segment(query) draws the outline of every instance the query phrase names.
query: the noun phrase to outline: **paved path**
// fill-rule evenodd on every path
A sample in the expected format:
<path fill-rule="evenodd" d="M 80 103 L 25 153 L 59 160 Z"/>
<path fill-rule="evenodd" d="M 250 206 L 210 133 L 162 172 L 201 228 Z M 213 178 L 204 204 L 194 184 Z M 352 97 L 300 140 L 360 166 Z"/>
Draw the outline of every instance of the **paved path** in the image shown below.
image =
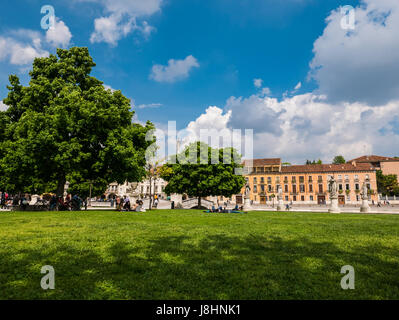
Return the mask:
<path fill-rule="evenodd" d="M 293 206 L 289 212 L 328 212 L 328 206 L 322 205 L 324 206 L 313 205 L 315 206 Z M 399 206 L 382 206 L 380 209 L 376 206 L 371 206 L 370 214 L 399 214 Z M 342 213 L 360 213 L 360 206 L 341 206 L 340 208 Z M 252 211 L 276 211 L 276 207 L 266 206 L 254 205 Z M 158 206 L 158 209 L 171 209 L 171 201 L 161 200 Z M 90 210 L 112 210 L 111 206 L 101 207 L 87 208 Z M 148 200 L 144 200 L 144 208 L 148 210 L 149 202 Z M 227 209 L 233 209 L 235 205 L 229 205 Z M 9 212 L 9 210 L 0 209 L 0 212 Z M 113 209 L 115 210 L 115 206 Z"/>

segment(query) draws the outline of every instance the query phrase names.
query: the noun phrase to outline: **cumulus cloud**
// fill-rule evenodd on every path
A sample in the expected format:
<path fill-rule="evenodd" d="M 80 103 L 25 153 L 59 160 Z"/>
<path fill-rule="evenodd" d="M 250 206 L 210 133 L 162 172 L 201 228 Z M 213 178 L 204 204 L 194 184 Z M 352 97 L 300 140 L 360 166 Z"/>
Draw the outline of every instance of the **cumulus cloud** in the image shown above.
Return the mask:
<path fill-rule="evenodd" d="M 361 102 L 373 105 L 380 105 L 399 98 L 399 66 L 398 62 L 399 52 L 399 39 L 397 35 L 399 28 L 399 0 L 362 0 L 360 5 L 355 10 L 356 23 L 354 31 L 341 28 L 341 21 L 343 17 L 339 9 L 332 11 L 326 21 L 327 25 L 323 33 L 314 44 L 314 57 L 310 65 L 311 69 L 309 76 L 317 81 L 321 93 L 326 94 L 331 102 L 347 101 L 352 102 Z"/>
<path fill-rule="evenodd" d="M 167 82 L 171 83 L 187 78 L 189 75 L 189 73 L 192 69 L 200 66 L 196 58 L 190 55 L 185 58 L 186 59 L 180 60 L 169 59 L 167 66 L 159 65 L 153 65 L 152 71 L 150 75 L 150 79 L 152 79 L 158 82 Z"/>
<path fill-rule="evenodd" d="M 262 86 L 263 80 L 261 79 L 254 79 L 254 85 L 256 88 L 260 88 Z"/>
<path fill-rule="evenodd" d="M 66 48 L 70 43 L 70 41 L 72 37 L 72 35 L 68 27 L 64 22 L 58 19 L 55 19 L 54 24 L 52 27 L 47 30 L 46 35 L 46 41 L 55 47 L 59 47 Z"/>
<path fill-rule="evenodd" d="M 143 20 L 141 23 L 137 21 L 151 16 L 160 10 L 163 0 L 148 0 L 144 1 L 140 0 L 115 0 L 111 1 L 105 0 L 82 0 L 84 1 L 101 3 L 104 7 L 105 11 L 105 15 L 99 18 L 95 19 L 94 24 L 95 29 L 91 36 L 90 40 L 92 43 L 101 42 L 105 42 L 113 46 L 116 46 L 118 41 L 134 31 L 140 31 L 146 38 L 156 29 L 149 25 L 147 21 Z"/>
<path fill-rule="evenodd" d="M 325 96 L 309 93 L 286 98 L 282 100 L 254 95 L 246 98 L 229 97 L 224 110 L 215 106 L 209 108 L 194 121 L 190 122 L 186 129 L 186 140 L 190 142 L 195 141 L 199 136 L 200 129 L 215 129 L 219 132 L 230 132 L 234 129 L 240 129 L 243 137 L 245 129 L 254 129 L 254 157 L 281 157 L 287 161 L 301 164 L 307 159 L 320 158 L 326 162 L 331 161 L 335 155 L 342 154 L 346 159 L 354 158 L 361 155 L 374 153 L 379 154 L 392 155 L 392 150 L 399 150 L 399 132 L 396 126 L 399 122 L 399 118 L 392 118 L 392 114 L 399 114 L 399 100 L 378 106 L 372 106 L 360 103 L 330 104 Z"/>
<path fill-rule="evenodd" d="M 20 29 L 18 30 L 10 31 L 6 37 L 0 35 L 0 61 L 6 60 L 11 64 L 20 66 L 30 64 L 37 57 L 44 57 L 49 55 L 49 52 L 42 48 L 42 36 L 37 32 L 32 31 L 30 30 Z"/>
<path fill-rule="evenodd" d="M 2 102 L 4 101 L 0 101 L 0 111 L 6 111 L 8 108 L 9 107 Z"/>

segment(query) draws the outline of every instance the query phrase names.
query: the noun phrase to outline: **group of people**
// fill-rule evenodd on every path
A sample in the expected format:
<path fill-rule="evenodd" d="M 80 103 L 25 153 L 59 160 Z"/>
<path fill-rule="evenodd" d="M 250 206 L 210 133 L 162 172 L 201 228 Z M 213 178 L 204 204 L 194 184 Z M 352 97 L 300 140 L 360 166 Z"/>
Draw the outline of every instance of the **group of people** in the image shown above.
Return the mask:
<path fill-rule="evenodd" d="M 68 194 L 65 200 L 62 196 L 57 197 L 56 195 L 52 195 L 49 203 L 50 207 L 49 206 L 50 211 L 58 210 L 59 211 L 80 211 L 81 208 L 83 204 L 83 200 L 77 195 L 76 194 L 72 196 Z"/>
<path fill-rule="evenodd" d="M 220 206 L 216 209 L 215 206 L 212 206 L 211 212 L 214 213 L 230 213 L 235 212 L 239 210 L 243 211 L 243 207 L 239 208 L 239 206 L 237 205 L 231 210 L 232 209 L 227 209 L 227 206 L 224 207 Z"/>
<path fill-rule="evenodd" d="M 117 207 L 117 211 L 130 211 L 143 212 L 147 211 L 143 208 L 144 204 L 142 200 L 136 200 L 136 203 L 132 205 L 131 204 L 130 197 L 126 196 L 123 196 L 123 198 L 121 197 L 117 197 L 116 200 Z"/>

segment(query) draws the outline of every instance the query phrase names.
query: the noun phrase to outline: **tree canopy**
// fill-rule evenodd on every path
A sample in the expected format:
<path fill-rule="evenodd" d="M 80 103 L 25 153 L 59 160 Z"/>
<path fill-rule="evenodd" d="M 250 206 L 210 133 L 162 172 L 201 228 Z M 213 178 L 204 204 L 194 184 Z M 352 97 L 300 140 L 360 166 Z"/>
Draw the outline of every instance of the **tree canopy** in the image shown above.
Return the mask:
<path fill-rule="evenodd" d="M 30 74 L 31 79 L 28 86 L 22 86 L 16 74 L 9 77 L 8 96 L 3 102 L 9 107 L 5 112 L 0 112 L 0 188 L 13 192 L 27 192 L 31 193 L 54 192 L 61 196 L 67 179 L 71 184 L 71 189 L 85 194 L 91 183 L 105 191 L 106 184 L 111 182 L 140 181 L 145 174 L 145 150 L 152 142 L 145 139 L 147 132 L 154 128 L 150 121 L 144 126 L 132 122 L 133 114 L 130 101 L 119 91 L 107 90 L 101 81 L 90 75 L 92 70 L 96 66 L 87 48 L 74 47 L 68 50 L 58 49 L 56 55 L 35 59 Z"/>
<path fill-rule="evenodd" d="M 186 194 L 191 197 L 198 197 L 198 207 L 201 208 L 201 197 L 214 196 L 222 196 L 229 197 L 240 192 L 245 183 L 245 179 L 243 176 L 236 174 L 236 169 L 242 168 L 241 161 L 241 157 L 234 148 L 214 149 L 202 142 L 195 142 L 190 145 L 181 153 L 177 155 L 176 163 L 172 164 L 167 164 L 162 167 L 161 176 L 168 184 L 165 189 L 166 194 L 178 193 L 179 194 Z M 217 158 L 217 162 L 212 160 Z"/>
<path fill-rule="evenodd" d="M 385 196 L 385 195 L 392 196 L 394 195 L 399 196 L 399 186 L 397 178 L 397 176 L 393 174 L 388 175 L 384 175 L 381 170 L 377 170 L 376 174 L 377 178 L 377 184 L 378 192 Z"/>
<path fill-rule="evenodd" d="M 339 156 L 335 156 L 333 160 L 333 164 L 345 164 L 346 162 L 345 158 L 341 155 L 337 155 Z"/>
<path fill-rule="evenodd" d="M 306 163 L 306 165 L 311 165 L 322 164 L 322 160 L 320 159 L 316 160 L 318 161 L 315 160 L 311 161 L 312 160 L 307 160 Z"/>

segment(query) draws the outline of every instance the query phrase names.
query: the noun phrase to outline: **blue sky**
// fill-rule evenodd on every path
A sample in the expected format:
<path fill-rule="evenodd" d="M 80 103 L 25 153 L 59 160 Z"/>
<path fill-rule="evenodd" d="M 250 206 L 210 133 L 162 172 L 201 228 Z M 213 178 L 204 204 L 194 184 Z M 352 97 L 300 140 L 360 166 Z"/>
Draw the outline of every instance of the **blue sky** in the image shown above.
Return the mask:
<path fill-rule="evenodd" d="M 19 0 L 1 3 L 0 34 L 0 100 L 6 96 L 7 76 L 16 72 L 26 83 L 29 66 L 29 55 L 44 55 L 55 52 L 55 46 L 87 46 L 97 65 L 93 74 L 113 89 L 119 89 L 134 102 L 139 121 L 151 120 L 161 128 L 170 120 L 177 121 L 177 128 L 197 131 L 200 125 L 213 127 L 216 122 L 230 128 L 254 128 L 256 157 L 280 156 L 291 161 L 301 162 L 309 158 L 321 158 L 328 160 L 337 152 L 349 157 L 364 153 L 387 153 L 393 155 L 389 147 L 381 146 L 381 141 L 390 140 L 392 145 L 398 146 L 398 130 L 391 124 L 398 122 L 388 114 L 396 111 L 399 83 L 391 65 L 398 56 L 396 39 L 394 48 L 390 39 L 391 29 L 398 24 L 397 0 L 340 1 L 336 0 L 145 0 L 87 0 L 53 1 Z M 341 18 L 337 10 L 344 5 L 354 6 L 360 23 L 358 29 L 349 34 L 334 27 Z M 62 23 L 55 36 L 46 38 L 46 31 L 41 29 L 41 7 L 48 4 L 54 6 L 58 24 Z M 353 111 L 356 130 L 342 135 L 326 114 L 334 114 L 337 119 L 347 119 Z M 23 53 L 28 55 L 27 59 L 14 58 L 12 50 L 34 48 Z M 387 21 L 381 22 L 375 12 L 389 12 Z M 361 131 L 367 120 L 370 137 L 361 136 Z M 368 59 L 377 46 L 382 57 Z M 380 30 L 383 22 L 387 30 Z M 369 18 L 371 14 L 374 18 L 373 24 Z M 388 38 L 383 42 L 381 34 Z M 354 126 L 350 121 L 345 125 Z M 379 140 L 372 136 L 378 134 Z M 313 113 L 315 118 L 308 117 Z"/>

